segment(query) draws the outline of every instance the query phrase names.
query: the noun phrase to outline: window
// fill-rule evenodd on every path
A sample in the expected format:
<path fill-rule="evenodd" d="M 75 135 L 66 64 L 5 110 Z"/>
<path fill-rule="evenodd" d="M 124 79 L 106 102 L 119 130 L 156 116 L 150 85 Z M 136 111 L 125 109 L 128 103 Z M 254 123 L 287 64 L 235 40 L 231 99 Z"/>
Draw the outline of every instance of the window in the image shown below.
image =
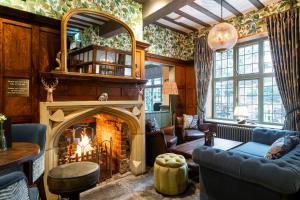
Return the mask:
<path fill-rule="evenodd" d="M 261 39 L 250 43 L 236 45 L 234 49 L 222 52 L 216 52 L 214 59 L 213 88 L 213 118 L 232 120 L 234 119 L 233 112 L 235 106 L 247 106 L 249 113 L 248 119 L 261 123 L 274 123 L 283 124 L 285 113 L 274 75 L 269 41 L 265 39 Z"/>
<path fill-rule="evenodd" d="M 162 78 L 154 78 L 152 79 L 148 79 L 148 81 L 146 85 L 145 86 L 145 105 L 146 103 L 145 110 L 148 111 L 153 111 L 153 107 L 154 103 L 157 103 L 162 102 Z"/>
<path fill-rule="evenodd" d="M 162 67 L 160 64 L 154 63 L 147 63 L 149 64 L 145 65 L 145 77 L 147 80 L 144 91 L 145 93 L 144 97 L 145 99 L 145 111 L 154 111 L 154 104 L 157 103 L 161 103 L 162 101 Z"/>

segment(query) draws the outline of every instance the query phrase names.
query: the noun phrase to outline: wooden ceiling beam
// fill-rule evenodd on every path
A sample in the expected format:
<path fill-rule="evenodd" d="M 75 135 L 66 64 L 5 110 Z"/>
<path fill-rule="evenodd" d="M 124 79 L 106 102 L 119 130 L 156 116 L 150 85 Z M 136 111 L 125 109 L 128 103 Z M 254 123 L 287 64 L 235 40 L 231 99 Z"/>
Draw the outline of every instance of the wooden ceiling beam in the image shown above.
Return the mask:
<path fill-rule="evenodd" d="M 91 21 L 89 21 L 75 17 L 72 16 L 71 19 L 75 21 L 81 22 L 87 24 L 92 24 L 94 26 L 99 26 L 100 24 L 95 23 Z"/>
<path fill-rule="evenodd" d="M 108 21 L 108 20 L 101 19 L 97 17 L 95 17 L 91 15 L 83 13 L 78 13 L 80 14 L 76 14 L 83 17 L 92 19 L 98 21 L 104 22 L 104 23 Z"/>
<path fill-rule="evenodd" d="M 162 8 L 148 16 L 143 20 L 144 26 L 146 26 L 152 23 L 156 23 L 157 20 L 173 12 L 178 10 L 182 7 L 193 2 L 195 0 L 174 0 Z"/>
<path fill-rule="evenodd" d="M 67 27 L 73 28 L 76 29 L 83 30 L 85 29 L 77 26 L 76 26 L 68 24 Z"/>
<path fill-rule="evenodd" d="M 189 3 L 191 4 L 187 4 L 190 6 L 202 13 L 206 15 L 219 22 L 222 22 L 222 19 L 218 16 L 211 12 L 199 5 L 194 2 Z"/>
<path fill-rule="evenodd" d="M 155 24 L 164 28 L 169 29 L 176 32 L 181 33 L 179 34 L 187 35 L 187 33 L 183 31 L 170 27 L 158 22 L 154 22 L 151 24 Z"/>
<path fill-rule="evenodd" d="M 190 21 L 194 21 L 193 22 L 201 25 L 205 27 L 209 27 L 210 25 L 202 21 L 197 18 L 190 15 L 180 10 L 177 11 L 173 13 L 175 13 L 190 20 Z"/>
<path fill-rule="evenodd" d="M 251 4 L 252 3 L 257 9 L 261 9 L 265 7 L 263 3 L 262 3 L 258 0 L 249 0 Z"/>
<path fill-rule="evenodd" d="M 68 21 L 68 25 L 69 24 L 76 26 L 88 28 L 88 27 L 92 26 L 92 24 L 88 25 L 89 24 L 83 24 L 72 21 Z"/>
<path fill-rule="evenodd" d="M 171 18 L 167 16 L 168 17 L 163 17 L 162 19 L 166 20 L 178 25 L 193 31 L 197 31 L 199 30 L 194 27 L 187 24 L 181 23 L 183 22 L 178 22 Z"/>
<path fill-rule="evenodd" d="M 223 1 L 221 0 L 213 0 L 216 2 L 221 5 L 221 1 L 222 1 L 222 6 L 226 9 L 232 13 L 236 16 L 239 16 L 243 14 L 239 11 L 226 1 L 224 0 Z"/>

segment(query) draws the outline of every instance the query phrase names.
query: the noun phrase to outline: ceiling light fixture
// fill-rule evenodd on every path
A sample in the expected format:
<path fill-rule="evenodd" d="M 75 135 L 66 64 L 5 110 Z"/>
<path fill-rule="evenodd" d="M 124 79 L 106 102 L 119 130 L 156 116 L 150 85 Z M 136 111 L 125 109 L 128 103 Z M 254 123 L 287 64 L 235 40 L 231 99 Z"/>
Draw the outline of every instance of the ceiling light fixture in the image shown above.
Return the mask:
<path fill-rule="evenodd" d="M 233 48 L 235 44 L 236 44 L 238 39 L 238 35 L 237 31 L 234 26 L 228 23 L 224 22 L 221 22 L 213 27 L 209 32 L 208 37 L 208 44 L 210 48 L 214 51 L 220 51 L 227 50 Z M 223 0 L 221 0 L 221 20 L 223 21 L 223 8 L 222 3 L 223 5 Z"/>

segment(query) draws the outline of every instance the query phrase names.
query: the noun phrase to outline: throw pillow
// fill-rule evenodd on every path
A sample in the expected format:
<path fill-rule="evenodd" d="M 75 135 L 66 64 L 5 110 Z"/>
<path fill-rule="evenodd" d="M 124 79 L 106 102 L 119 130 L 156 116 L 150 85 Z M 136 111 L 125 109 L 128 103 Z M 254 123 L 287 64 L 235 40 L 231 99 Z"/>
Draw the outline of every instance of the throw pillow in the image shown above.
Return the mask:
<path fill-rule="evenodd" d="M 271 146 L 265 156 L 265 158 L 272 160 L 277 159 L 281 157 L 287 153 L 291 150 L 298 144 L 300 140 L 299 137 L 295 136 L 285 136 L 276 140 Z"/>
<path fill-rule="evenodd" d="M 183 128 L 186 129 L 198 129 L 198 115 L 189 115 L 183 114 Z"/>
<path fill-rule="evenodd" d="M 155 118 L 151 119 L 147 119 L 146 122 L 145 129 L 146 127 L 146 132 L 152 132 L 159 131 L 160 129 L 157 122 Z"/>

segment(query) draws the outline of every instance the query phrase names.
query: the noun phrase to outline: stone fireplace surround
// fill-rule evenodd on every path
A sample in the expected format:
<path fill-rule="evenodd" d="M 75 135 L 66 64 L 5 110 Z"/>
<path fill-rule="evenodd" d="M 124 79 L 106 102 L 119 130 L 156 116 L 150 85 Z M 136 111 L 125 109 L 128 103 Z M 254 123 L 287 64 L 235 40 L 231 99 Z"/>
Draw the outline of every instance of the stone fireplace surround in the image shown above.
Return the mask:
<path fill-rule="evenodd" d="M 102 113 L 116 116 L 124 120 L 128 124 L 130 132 L 130 145 L 131 143 L 130 152 L 130 171 L 135 175 L 143 174 L 146 170 L 145 157 L 145 115 L 143 101 L 139 100 L 137 101 L 74 101 L 48 102 L 40 102 L 40 123 L 47 125 L 45 161 L 45 177 L 47 177 L 48 171 L 57 165 L 58 154 L 57 153 L 58 140 L 63 131 L 74 123 L 96 114 Z"/>

